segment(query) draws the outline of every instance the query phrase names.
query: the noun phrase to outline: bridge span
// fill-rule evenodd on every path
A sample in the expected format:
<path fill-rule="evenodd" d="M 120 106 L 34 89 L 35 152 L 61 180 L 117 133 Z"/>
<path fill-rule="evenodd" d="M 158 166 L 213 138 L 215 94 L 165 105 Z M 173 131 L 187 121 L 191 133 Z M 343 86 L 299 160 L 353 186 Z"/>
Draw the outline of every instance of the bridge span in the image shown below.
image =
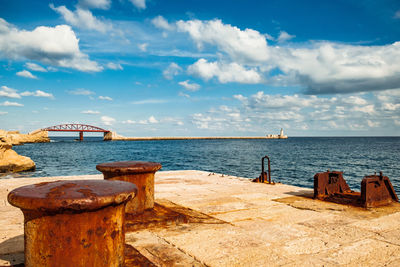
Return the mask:
<path fill-rule="evenodd" d="M 79 140 L 82 141 L 83 139 L 83 132 L 103 132 L 104 136 L 111 131 L 107 130 L 95 126 L 83 124 L 61 124 L 59 125 L 52 126 L 45 128 L 40 129 L 43 131 L 65 132 L 79 132 Z"/>

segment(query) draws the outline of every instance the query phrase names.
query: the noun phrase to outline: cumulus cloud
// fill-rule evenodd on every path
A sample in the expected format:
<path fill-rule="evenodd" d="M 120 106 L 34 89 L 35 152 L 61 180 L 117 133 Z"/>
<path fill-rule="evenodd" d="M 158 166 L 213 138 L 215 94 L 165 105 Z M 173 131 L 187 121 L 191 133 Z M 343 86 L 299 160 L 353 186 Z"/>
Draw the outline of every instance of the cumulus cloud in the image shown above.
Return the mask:
<path fill-rule="evenodd" d="M 105 10 L 109 9 L 111 5 L 111 0 L 80 0 L 78 5 L 83 7 L 90 8 L 103 9 Z"/>
<path fill-rule="evenodd" d="M 145 9 L 146 7 L 146 0 L 129 0 L 136 8 L 141 9 Z"/>
<path fill-rule="evenodd" d="M 24 71 L 20 71 L 15 74 L 18 75 L 18 76 L 32 79 L 37 79 L 37 76 L 34 75 L 30 72 L 26 70 L 22 70 Z"/>
<path fill-rule="evenodd" d="M 2 103 L 0 103 L 0 106 L 8 106 L 21 107 L 25 105 L 15 102 L 5 101 Z"/>
<path fill-rule="evenodd" d="M 223 24 L 221 20 L 215 19 L 216 20 L 206 21 L 195 20 L 183 21 L 181 20 L 176 23 L 179 31 L 187 32 L 196 43 L 200 49 L 206 44 L 216 45 L 220 50 L 228 54 L 234 61 L 241 62 L 262 62 L 268 60 L 270 57 L 270 52 L 268 48 L 265 36 L 257 31 L 250 29 L 241 30 L 234 26 L 227 24 Z"/>
<path fill-rule="evenodd" d="M 175 29 L 174 25 L 169 23 L 165 18 L 161 16 L 154 17 L 151 21 L 154 26 L 160 29 L 161 29 L 165 30 L 170 31 Z"/>
<path fill-rule="evenodd" d="M 137 123 L 142 124 L 156 124 L 160 122 L 153 116 L 151 116 L 146 120 L 141 120 Z"/>
<path fill-rule="evenodd" d="M 138 45 L 139 49 L 143 52 L 146 52 L 147 51 L 148 43 L 143 43 Z"/>
<path fill-rule="evenodd" d="M 25 65 L 25 67 L 33 71 L 43 72 L 47 72 L 47 70 L 41 66 L 35 63 L 27 62 Z"/>
<path fill-rule="evenodd" d="M 6 112 L 0 111 L 0 116 L 3 115 L 5 115 L 9 113 L 7 112 Z"/>
<path fill-rule="evenodd" d="M 111 97 L 107 96 L 99 96 L 98 99 L 103 100 L 112 101 L 113 99 Z"/>
<path fill-rule="evenodd" d="M 331 42 L 314 42 L 303 47 L 289 45 L 284 47 L 269 45 L 266 40 L 266 35 L 251 29 L 241 29 L 225 23 L 217 19 L 209 21 L 192 20 L 186 21 L 179 20 L 176 24 L 179 31 L 188 33 L 200 50 L 204 49 L 206 44 L 216 47 L 219 53 L 220 60 L 216 62 L 208 62 L 204 59 L 195 63 L 191 69 L 192 74 L 196 74 L 206 79 L 213 77 L 218 65 L 223 66 L 233 64 L 252 70 L 252 77 L 256 77 L 257 70 L 263 72 L 264 79 L 254 78 L 254 83 L 270 83 L 274 85 L 297 85 L 303 88 L 304 92 L 308 94 L 321 94 L 375 91 L 400 88 L 400 41 L 392 44 L 377 46 L 348 45 Z M 294 37 L 282 31 L 279 37 L 281 42 Z M 220 82 L 233 79 L 219 79 Z"/>
<path fill-rule="evenodd" d="M 123 66 L 122 68 L 121 64 L 117 64 L 112 62 L 110 62 L 106 64 L 107 68 L 114 70 L 123 70 Z"/>
<path fill-rule="evenodd" d="M 196 83 L 189 83 L 189 80 L 187 80 L 179 82 L 179 85 L 183 86 L 186 90 L 191 91 L 193 92 L 198 90 L 200 89 L 200 85 Z"/>
<path fill-rule="evenodd" d="M 21 98 L 21 97 L 17 92 L 17 90 L 10 88 L 6 86 L 1 86 L 0 89 L 0 97 L 15 98 Z"/>
<path fill-rule="evenodd" d="M 250 84 L 261 83 L 262 78 L 255 68 L 250 69 L 246 69 L 241 65 L 235 62 L 226 64 L 219 62 L 209 62 L 205 59 L 200 59 L 188 68 L 189 73 L 200 77 L 206 80 L 216 77 L 222 83 L 234 82 Z"/>
<path fill-rule="evenodd" d="M 278 44 L 279 43 L 282 43 L 292 39 L 295 38 L 295 35 L 291 35 L 284 31 L 281 31 L 277 39 Z"/>
<path fill-rule="evenodd" d="M 70 94 L 75 95 L 87 95 L 85 96 L 94 95 L 95 93 L 95 92 L 88 90 L 80 88 L 80 89 L 73 90 L 69 91 L 66 91 Z"/>
<path fill-rule="evenodd" d="M 174 79 L 172 78 L 182 72 L 182 68 L 177 64 L 173 62 L 163 71 L 163 75 L 166 79 L 170 80 Z"/>
<path fill-rule="evenodd" d="M 114 118 L 107 116 L 103 116 L 100 118 L 102 123 L 105 125 L 110 126 L 114 123 L 115 123 L 116 120 Z"/>
<path fill-rule="evenodd" d="M 89 110 L 86 110 L 81 112 L 83 114 L 88 114 L 93 115 L 100 114 L 100 112 L 98 111 Z"/>
<path fill-rule="evenodd" d="M 54 98 L 53 94 L 44 92 L 45 91 L 37 90 L 33 92 L 27 91 L 21 93 L 21 96 L 31 96 L 40 97 L 49 98 L 53 99 Z"/>
<path fill-rule="evenodd" d="M 103 69 L 96 62 L 89 60 L 88 56 L 80 51 L 79 46 L 79 41 L 70 27 L 66 25 L 60 25 L 53 27 L 47 27 L 43 26 L 37 27 L 32 31 L 19 30 L 5 21 L 6 20 L 0 18 L 0 56 L 11 59 L 25 59 L 39 61 L 45 64 L 75 69 L 80 71 L 93 72 L 101 71 Z"/>
<path fill-rule="evenodd" d="M 108 31 L 112 30 L 112 26 L 110 23 L 101 21 L 94 16 L 90 10 L 81 8 L 78 6 L 74 12 L 63 6 L 56 7 L 52 4 L 50 4 L 50 8 L 57 12 L 63 17 L 66 22 L 76 27 L 90 30 L 94 30 L 102 33 L 106 33 Z"/>

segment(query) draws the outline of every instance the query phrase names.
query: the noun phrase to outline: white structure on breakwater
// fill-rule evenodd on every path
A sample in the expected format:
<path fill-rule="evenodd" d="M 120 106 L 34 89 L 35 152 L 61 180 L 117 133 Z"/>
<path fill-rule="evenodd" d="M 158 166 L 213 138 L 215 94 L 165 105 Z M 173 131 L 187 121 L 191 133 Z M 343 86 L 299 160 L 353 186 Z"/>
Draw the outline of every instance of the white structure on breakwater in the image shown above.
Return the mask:
<path fill-rule="evenodd" d="M 268 139 L 286 139 L 289 137 L 286 135 L 284 135 L 283 130 L 283 128 L 281 128 L 280 133 L 279 135 L 274 135 L 270 134 L 265 137 Z"/>

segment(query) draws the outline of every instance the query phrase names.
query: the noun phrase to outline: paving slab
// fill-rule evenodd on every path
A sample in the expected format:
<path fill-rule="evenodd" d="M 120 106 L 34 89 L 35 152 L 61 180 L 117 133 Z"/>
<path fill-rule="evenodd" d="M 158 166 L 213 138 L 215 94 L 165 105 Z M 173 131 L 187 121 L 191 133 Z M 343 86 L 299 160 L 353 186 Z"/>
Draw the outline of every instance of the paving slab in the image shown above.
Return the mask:
<path fill-rule="evenodd" d="M 157 172 L 155 178 L 155 201 L 158 208 L 139 218 L 129 218 L 130 230 L 126 234 L 127 266 L 135 266 L 143 264 L 154 266 L 400 266 L 400 203 L 383 208 L 366 209 L 344 205 L 335 204 L 312 199 L 312 189 L 303 188 L 282 184 L 271 185 L 255 183 L 245 178 L 193 170 L 186 171 L 167 171 Z M 78 176 L 5 179 L 0 180 L 0 266 L 23 265 L 23 216 L 20 210 L 8 204 L 7 195 L 13 188 L 45 181 L 85 179 L 104 179 L 101 174 Z"/>

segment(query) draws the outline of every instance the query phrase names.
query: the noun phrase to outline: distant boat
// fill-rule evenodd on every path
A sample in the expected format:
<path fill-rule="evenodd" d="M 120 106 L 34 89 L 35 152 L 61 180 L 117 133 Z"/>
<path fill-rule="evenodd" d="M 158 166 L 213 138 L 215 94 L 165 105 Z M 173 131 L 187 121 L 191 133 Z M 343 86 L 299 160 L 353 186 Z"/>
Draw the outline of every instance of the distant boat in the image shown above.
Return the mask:
<path fill-rule="evenodd" d="M 265 137 L 268 139 L 286 139 L 289 137 L 286 135 L 284 135 L 283 130 L 283 128 L 281 128 L 280 133 L 281 134 L 275 135 L 270 134 Z"/>

